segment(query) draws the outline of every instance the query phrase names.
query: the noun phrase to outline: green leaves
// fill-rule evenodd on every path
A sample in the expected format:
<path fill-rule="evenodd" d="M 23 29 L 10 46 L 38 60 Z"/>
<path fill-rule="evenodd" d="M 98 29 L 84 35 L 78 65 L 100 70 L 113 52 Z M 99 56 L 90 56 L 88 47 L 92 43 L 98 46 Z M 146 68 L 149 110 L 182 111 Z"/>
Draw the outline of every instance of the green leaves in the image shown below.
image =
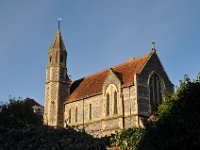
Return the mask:
<path fill-rule="evenodd" d="M 141 128 L 131 128 L 127 129 L 122 132 L 116 132 L 114 138 L 111 139 L 112 146 L 115 147 L 119 147 L 120 149 L 127 150 L 136 150 L 137 148 L 137 146 L 141 139 L 144 133 L 145 129 Z"/>
<path fill-rule="evenodd" d="M 131 150 L 167 150 L 171 149 L 184 150 L 188 150 L 192 149 L 195 150 L 200 149 L 200 115 L 199 117 L 200 111 L 200 72 L 196 79 L 192 81 L 187 75 L 185 75 L 183 81 L 180 82 L 180 85 L 177 90 L 173 95 L 165 95 L 165 99 L 163 103 L 158 107 L 158 110 L 153 117 L 154 119 L 150 119 L 149 118 L 150 122 L 146 128 L 142 129 L 134 128 L 125 130 L 121 132 L 117 132 L 113 140 L 112 141 L 112 145 L 120 149 Z"/>

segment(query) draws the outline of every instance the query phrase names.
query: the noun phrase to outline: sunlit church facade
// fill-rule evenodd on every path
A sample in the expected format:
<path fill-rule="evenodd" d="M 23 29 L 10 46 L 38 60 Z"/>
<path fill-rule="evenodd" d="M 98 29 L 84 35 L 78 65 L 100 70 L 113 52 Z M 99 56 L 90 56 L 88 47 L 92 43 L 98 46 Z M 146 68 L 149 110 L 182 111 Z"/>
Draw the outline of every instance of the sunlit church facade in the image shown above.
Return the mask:
<path fill-rule="evenodd" d="M 61 35 L 60 24 L 58 24 L 58 30 L 48 51 L 48 63 L 46 71 L 45 97 L 44 112 L 44 121 L 46 125 L 57 127 L 66 127 L 71 126 L 78 130 L 85 130 L 86 132 L 95 136 L 99 136 L 108 135 L 117 131 L 132 127 L 143 127 L 146 120 L 151 115 L 157 110 L 159 104 L 162 103 L 164 93 L 173 93 L 174 88 L 161 63 L 153 43 L 150 52 L 143 56 L 129 59 L 123 63 L 82 78 L 74 81 L 71 81 L 68 75 L 66 62 L 67 60 L 67 52 Z"/>

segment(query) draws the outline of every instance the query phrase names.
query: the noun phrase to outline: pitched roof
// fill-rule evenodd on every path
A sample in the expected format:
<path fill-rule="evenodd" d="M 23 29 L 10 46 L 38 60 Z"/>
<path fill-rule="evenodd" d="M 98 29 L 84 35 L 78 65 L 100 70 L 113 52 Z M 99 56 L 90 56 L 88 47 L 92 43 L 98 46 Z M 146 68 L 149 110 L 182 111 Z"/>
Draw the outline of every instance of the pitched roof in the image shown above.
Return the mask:
<path fill-rule="evenodd" d="M 85 97 L 86 97 L 101 93 L 102 91 L 102 87 L 110 71 L 110 69 L 106 69 L 102 71 L 96 73 L 80 79 L 73 82 L 72 83 L 70 87 L 70 94 L 65 103 L 69 103 Z M 134 80 L 133 75 L 140 72 L 148 60 L 151 54 L 151 53 L 144 56 L 127 60 L 126 62 L 113 67 L 112 68 L 112 69 L 117 75 L 120 78 L 122 85 L 126 85 L 132 83 L 134 83 Z"/>
<path fill-rule="evenodd" d="M 26 98 L 25 101 L 26 102 L 31 106 L 35 106 L 44 107 L 41 105 L 33 99 L 29 98 Z"/>

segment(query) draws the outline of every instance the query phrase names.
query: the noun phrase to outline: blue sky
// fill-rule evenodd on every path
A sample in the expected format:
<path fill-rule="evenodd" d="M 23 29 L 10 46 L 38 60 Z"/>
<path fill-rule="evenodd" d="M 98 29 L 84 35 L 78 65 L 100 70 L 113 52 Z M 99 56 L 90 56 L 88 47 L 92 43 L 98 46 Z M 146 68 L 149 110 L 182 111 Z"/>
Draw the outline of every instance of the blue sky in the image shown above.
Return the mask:
<path fill-rule="evenodd" d="M 61 28 L 62 35 L 68 52 L 68 58 L 67 62 L 68 68 L 68 72 L 74 81 L 75 80 L 109 67 L 122 63 L 131 57 L 141 56 L 150 52 L 152 40 L 155 40 L 157 52 L 163 65 L 171 80 L 175 85 L 179 85 L 179 80 L 182 79 L 184 74 L 188 74 L 191 78 L 195 78 L 200 69 L 200 1 L 196 0 L 150 0 L 61 0 L 1 0 L 0 5 L 0 97 L 0 101 L 4 101 L 8 100 L 9 96 L 16 97 L 30 97 L 36 99 L 39 103 L 43 104 L 44 100 L 45 72 L 47 61 L 47 53 L 57 29 L 57 18 L 62 17 Z"/>

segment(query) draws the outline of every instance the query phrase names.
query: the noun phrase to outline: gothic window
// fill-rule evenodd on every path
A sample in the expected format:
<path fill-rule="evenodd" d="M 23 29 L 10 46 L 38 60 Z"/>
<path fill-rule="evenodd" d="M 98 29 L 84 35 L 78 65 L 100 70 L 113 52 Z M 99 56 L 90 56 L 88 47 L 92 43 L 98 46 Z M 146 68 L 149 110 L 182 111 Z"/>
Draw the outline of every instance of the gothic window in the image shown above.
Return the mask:
<path fill-rule="evenodd" d="M 92 119 L 92 104 L 89 104 L 89 119 Z"/>
<path fill-rule="evenodd" d="M 78 118 L 78 108 L 76 106 L 75 113 L 75 122 L 77 122 Z"/>
<path fill-rule="evenodd" d="M 117 92 L 115 90 L 114 95 L 114 114 L 117 114 L 118 113 L 117 104 Z"/>
<path fill-rule="evenodd" d="M 71 123 L 71 109 L 69 109 L 69 117 L 68 120 L 69 118 L 69 123 Z"/>
<path fill-rule="evenodd" d="M 108 116 L 110 113 L 110 108 L 109 110 L 110 106 L 110 95 L 108 93 L 106 96 L 106 115 Z"/>
<path fill-rule="evenodd" d="M 161 81 L 158 75 L 156 74 L 154 74 L 150 79 L 150 84 L 149 82 L 150 90 L 150 101 L 151 109 L 151 113 L 155 113 L 157 110 L 159 104 L 162 103 L 162 86 Z"/>

